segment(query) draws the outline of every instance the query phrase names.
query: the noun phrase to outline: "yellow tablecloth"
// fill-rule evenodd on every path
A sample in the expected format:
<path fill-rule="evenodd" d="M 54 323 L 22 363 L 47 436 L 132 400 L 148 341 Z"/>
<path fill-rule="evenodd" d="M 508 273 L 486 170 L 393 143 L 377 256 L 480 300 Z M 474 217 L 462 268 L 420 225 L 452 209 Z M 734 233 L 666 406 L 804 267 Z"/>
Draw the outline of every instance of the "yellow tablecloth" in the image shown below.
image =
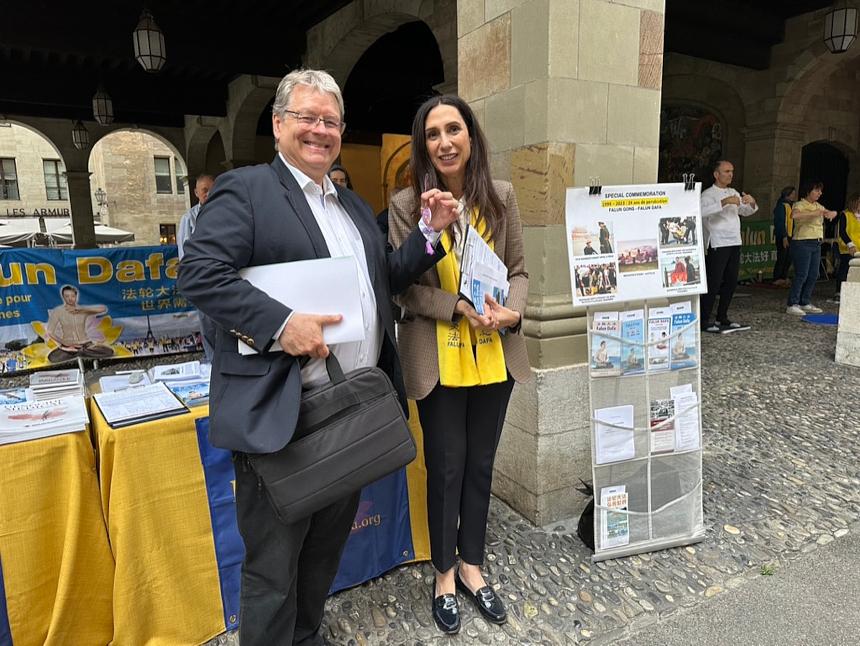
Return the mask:
<path fill-rule="evenodd" d="M 187 414 L 114 430 L 104 420 L 97 406 L 91 406 L 91 417 L 97 444 L 102 503 L 116 565 L 113 602 L 114 622 L 114 643 L 118 646 L 185 646 L 204 642 L 226 630 L 206 486 L 194 423 L 196 418 L 208 415 L 208 406 L 197 407 Z"/>
<path fill-rule="evenodd" d="M 93 448 L 86 431 L 0 446 L 0 563 L 11 641 L 14 646 L 106 645 L 112 634 L 112 607 L 113 563 L 100 507 Z M 7 646 L 2 636 L 4 628 L 0 625 L 0 642 Z"/>

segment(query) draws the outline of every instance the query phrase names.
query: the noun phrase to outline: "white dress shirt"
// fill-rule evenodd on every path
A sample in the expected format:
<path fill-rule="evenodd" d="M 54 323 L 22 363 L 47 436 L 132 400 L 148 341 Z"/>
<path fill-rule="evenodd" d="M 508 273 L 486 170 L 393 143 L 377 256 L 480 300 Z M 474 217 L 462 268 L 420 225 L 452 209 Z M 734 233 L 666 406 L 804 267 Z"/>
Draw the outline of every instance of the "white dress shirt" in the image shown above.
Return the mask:
<path fill-rule="evenodd" d="M 721 203 L 724 198 L 732 196 L 740 196 L 736 190 L 730 187 L 722 188 L 713 185 L 701 193 L 701 214 L 703 219 L 704 245 L 705 250 L 710 246 L 716 248 L 742 245 L 739 216 L 746 217 L 755 213 L 758 209 L 757 205 L 742 204 L 738 206 L 731 203 L 723 207 Z"/>
<path fill-rule="evenodd" d="M 323 235 L 331 257 L 352 256 L 358 265 L 360 295 L 365 334 L 363 341 L 329 345 L 330 351 L 334 352 L 344 372 L 376 365 L 380 356 L 383 330 L 377 311 L 375 295 L 370 278 L 364 246 L 360 233 L 349 215 L 340 203 L 334 185 L 328 177 L 324 177 L 322 188 L 304 173 L 289 164 L 279 152 L 281 159 L 297 181 Z M 327 382 L 328 378 L 324 359 L 310 359 L 301 371 L 303 386 L 312 386 Z"/>

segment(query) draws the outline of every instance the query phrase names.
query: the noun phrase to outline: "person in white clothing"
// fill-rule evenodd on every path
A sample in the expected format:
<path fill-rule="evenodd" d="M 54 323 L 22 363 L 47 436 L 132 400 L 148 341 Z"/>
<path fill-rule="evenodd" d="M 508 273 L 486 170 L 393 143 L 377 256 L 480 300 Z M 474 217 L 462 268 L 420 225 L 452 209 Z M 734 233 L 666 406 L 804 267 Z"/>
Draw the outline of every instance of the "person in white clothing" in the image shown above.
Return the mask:
<path fill-rule="evenodd" d="M 731 162 L 722 160 L 715 162 L 713 172 L 715 183 L 701 194 L 701 211 L 705 237 L 706 259 L 706 271 L 708 283 L 708 293 L 702 295 L 700 301 L 700 323 L 703 331 L 719 333 L 748 329 L 750 327 L 729 320 L 728 311 L 737 283 L 740 261 L 741 244 L 740 221 L 739 216 L 750 216 L 758 210 L 755 198 L 730 187 L 733 179 L 734 168 Z M 715 322 L 710 322 L 711 311 L 719 293 L 720 299 Z"/>

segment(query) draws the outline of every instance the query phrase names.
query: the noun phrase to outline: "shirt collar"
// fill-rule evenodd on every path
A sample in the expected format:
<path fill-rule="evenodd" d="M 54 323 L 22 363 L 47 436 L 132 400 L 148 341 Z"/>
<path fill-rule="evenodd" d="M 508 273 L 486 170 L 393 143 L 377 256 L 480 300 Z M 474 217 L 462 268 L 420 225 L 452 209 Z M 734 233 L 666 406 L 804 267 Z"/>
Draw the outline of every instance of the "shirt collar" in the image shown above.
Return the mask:
<path fill-rule="evenodd" d="M 307 191 L 310 186 L 312 191 L 318 195 L 319 186 L 315 181 L 300 170 L 289 163 L 279 150 L 278 156 L 292 174 L 303 191 Z M 322 192 L 324 196 L 333 195 L 337 198 L 337 193 L 333 183 L 327 175 L 323 179 Z"/>

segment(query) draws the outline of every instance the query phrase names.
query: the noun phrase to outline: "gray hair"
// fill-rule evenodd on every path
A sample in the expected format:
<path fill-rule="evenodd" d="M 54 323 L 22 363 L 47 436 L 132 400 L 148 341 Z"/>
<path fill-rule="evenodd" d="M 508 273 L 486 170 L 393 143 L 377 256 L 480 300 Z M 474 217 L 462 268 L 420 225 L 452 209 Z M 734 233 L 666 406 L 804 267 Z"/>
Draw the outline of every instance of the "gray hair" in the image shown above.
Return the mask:
<path fill-rule="evenodd" d="M 339 107 L 341 121 L 343 120 L 345 112 L 343 99 L 340 88 L 334 78 L 328 73 L 322 70 L 300 69 L 288 73 L 281 81 L 277 89 L 272 109 L 273 115 L 282 116 L 288 108 L 292 92 L 296 86 L 301 85 L 310 87 L 319 92 L 333 94 Z"/>

